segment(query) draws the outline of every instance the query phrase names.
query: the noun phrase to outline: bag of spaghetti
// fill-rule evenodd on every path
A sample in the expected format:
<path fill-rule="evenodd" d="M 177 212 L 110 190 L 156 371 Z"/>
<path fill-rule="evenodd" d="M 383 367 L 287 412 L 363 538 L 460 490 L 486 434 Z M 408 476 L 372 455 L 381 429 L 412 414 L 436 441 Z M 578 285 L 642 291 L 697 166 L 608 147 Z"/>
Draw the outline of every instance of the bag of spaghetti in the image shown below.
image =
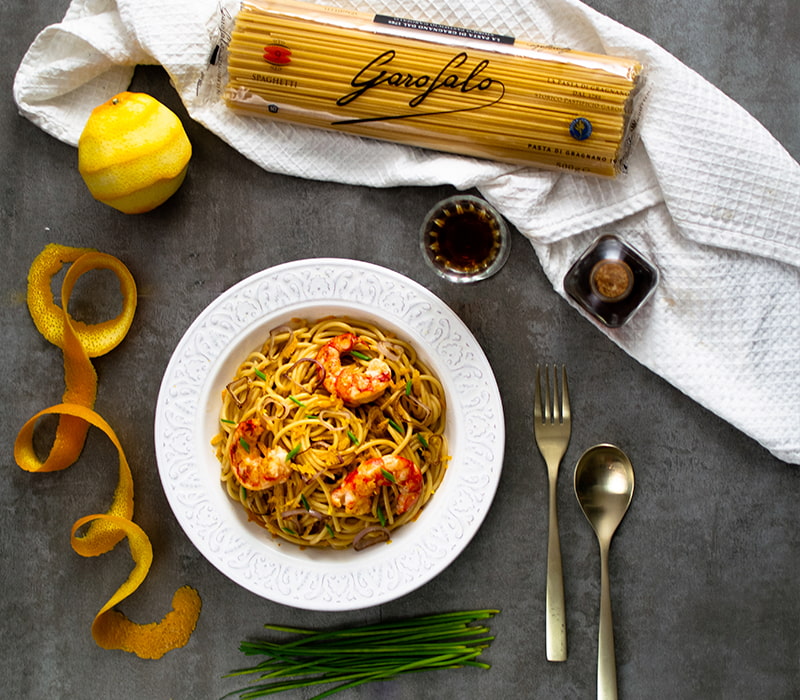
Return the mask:
<path fill-rule="evenodd" d="M 527 165 L 613 176 L 624 171 L 626 157 L 633 142 L 643 90 L 643 66 L 636 60 L 531 44 L 485 32 L 287 0 L 245 0 L 223 32 L 216 60 L 222 72 L 222 96 L 228 106 L 238 112 L 453 153 Z"/>

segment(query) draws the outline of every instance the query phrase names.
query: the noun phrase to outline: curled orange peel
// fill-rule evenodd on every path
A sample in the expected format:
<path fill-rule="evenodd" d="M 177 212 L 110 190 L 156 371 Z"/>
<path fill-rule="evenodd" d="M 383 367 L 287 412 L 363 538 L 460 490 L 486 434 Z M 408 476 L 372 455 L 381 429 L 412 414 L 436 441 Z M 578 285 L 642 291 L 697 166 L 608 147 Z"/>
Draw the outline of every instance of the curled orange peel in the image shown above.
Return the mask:
<path fill-rule="evenodd" d="M 41 411 L 28 420 L 18 433 L 14 448 L 15 459 L 19 465 L 33 452 L 32 440 L 36 422 L 44 415 L 53 414 L 72 417 L 82 422 L 87 426 L 92 425 L 102 430 L 109 438 L 117 449 L 119 458 L 119 472 L 118 483 L 107 515 L 130 520 L 133 516 L 134 503 L 132 474 L 122 447 L 115 433 L 105 420 L 94 411 L 86 407 L 74 404 L 59 404 Z M 109 551 L 125 536 L 125 532 L 113 525 L 113 521 L 99 520 L 91 524 L 85 534 L 78 538 L 73 538 L 73 548 L 84 556 L 92 556 Z M 76 547 L 76 543 L 80 546 L 85 546 L 92 554 L 84 554 Z M 31 458 L 36 459 L 35 453 Z"/>
<path fill-rule="evenodd" d="M 198 593 L 186 585 L 173 595 L 172 610 L 159 623 L 135 624 L 113 607 L 137 590 L 149 571 L 153 559 L 152 547 L 146 533 L 132 521 L 134 503 L 132 474 L 121 444 L 110 425 L 93 410 L 97 389 L 97 376 L 90 359 L 108 353 L 123 340 L 131 325 L 137 302 L 136 285 L 127 267 L 115 257 L 89 249 L 49 244 L 35 259 L 29 271 L 27 300 L 30 313 L 37 328 L 48 341 L 62 349 L 64 361 L 65 387 L 62 403 L 40 411 L 26 422 L 18 433 L 14 447 L 15 460 L 22 469 L 31 472 L 46 472 L 64 469 L 74 463 L 80 455 L 90 426 L 95 426 L 106 434 L 118 451 L 119 463 L 118 482 L 108 511 L 104 514 L 86 516 L 75 523 L 71 535 L 72 548 L 84 557 L 103 555 L 127 536 L 135 566 L 129 577 L 95 617 L 91 632 L 97 644 L 103 648 L 124 650 L 148 659 L 157 659 L 172 649 L 184 646 L 194 630 L 200 613 L 201 603 Z M 123 300 L 122 310 L 116 318 L 96 324 L 87 324 L 74 319 L 68 313 L 69 300 L 76 282 L 85 272 L 107 268 L 117 276 Z M 37 455 L 32 441 L 37 420 L 47 415 L 59 415 L 55 438 L 48 455 L 42 462 Z M 60 307 L 53 302 L 52 279 L 66 263 L 71 263 L 62 280 Z M 84 525 L 89 525 L 82 534 L 77 533 Z"/>
<path fill-rule="evenodd" d="M 87 545 L 84 537 L 76 537 L 76 531 L 89 522 L 91 527 L 103 523 L 110 529 L 117 529 L 127 536 L 132 557 L 135 565 L 128 578 L 97 614 L 92 625 L 92 634 L 97 644 L 106 649 L 118 649 L 134 653 L 144 659 L 158 659 L 171 650 L 185 645 L 195 628 L 201 608 L 201 600 L 196 591 L 185 585 L 176 591 L 172 600 L 172 610 L 158 623 L 138 624 L 131 621 L 114 607 L 137 589 L 147 575 L 153 559 L 152 546 L 145 532 L 132 521 L 121 517 L 106 515 L 90 515 L 79 519 L 73 526 L 71 539 L 73 548 L 83 556 L 95 556 L 107 551 Z"/>
<path fill-rule="evenodd" d="M 135 282 L 128 268 L 116 257 L 88 248 L 77 248 L 50 243 L 46 246 L 33 262 L 29 270 L 27 301 L 31 315 L 38 330 L 50 342 L 63 349 L 66 335 L 73 333 L 89 357 L 98 357 L 115 348 L 125 337 L 132 323 L 137 301 L 137 292 Z M 66 314 L 69 298 L 79 277 L 90 270 L 107 269 L 117 276 L 123 298 L 123 307 L 118 317 L 96 324 L 87 324 L 73 319 Z M 62 283 L 60 307 L 54 303 L 50 282 L 66 263 L 72 263 L 66 273 Z"/>
<path fill-rule="evenodd" d="M 126 335 L 132 322 L 137 303 L 136 285 L 128 268 L 118 258 L 86 248 L 76 248 L 49 243 L 34 260 L 29 270 L 27 300 L 30 314 L 39 332 L 50 342 L 62 349 L 64 361 L 65 389 L 61 402 L 89 407 L 94 407 L 97 389 L 97 376 L 90 359 L 105 354 L 117 346 Z M 68 303 L 76 282 L 84 273 L 97 269 L 108 269 L 117 276 L 123 298 L 123 309 L 116 318 L 96 324 L 86 324 L 71 318 L 68 312 Z M 20 468 L 33 472 L 46 472 L 64 469 L 77 460 L 83 447 L 89 426 L 84 420 L 66 414 L 59 419 L 54 442 L 49 454 L 43 462 L 37 458 L 32 446 L 22 451 L 22 461 L 17 460 Z M 53 278 L 66 263 L 72 263 L 66 273 L 62 282 L 60 307 L 54 303 L 51 286 Z"/>

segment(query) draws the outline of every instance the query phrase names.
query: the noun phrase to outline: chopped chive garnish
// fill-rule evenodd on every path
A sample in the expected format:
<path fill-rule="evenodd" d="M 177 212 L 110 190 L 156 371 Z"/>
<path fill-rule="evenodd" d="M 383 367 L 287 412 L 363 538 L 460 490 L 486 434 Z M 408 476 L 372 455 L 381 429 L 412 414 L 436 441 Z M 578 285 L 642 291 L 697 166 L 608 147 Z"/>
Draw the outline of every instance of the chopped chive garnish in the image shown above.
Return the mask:
<path fill-rule="evenodd" d="M 236 425 L 236 422 L 228 419 L 222 418 L 220 418 L 220 422 L 232 425 Z"/>
<path fill-rule="evenodd" d="M 326 529 L 330 537 L 335 537 L 335 534 L 333 530 L 330 525 L 326 523 L 325 526 Z"/>
<path fill-rule="evenodd" d="M 258 377 L 264 381 L 267 381 L 267 376 L 262 371 L 257 368 L 254 368 L 254 372 Z"/>
<path fill-rule="evenodd" d="M 383 475 L 388 481 L 392 483 L 396 483 L 396 479 L 392 473 L 384 469 L 380 469 Z"/>
<path fill-rule="evenodd" d="M 298 406 L 301 407 L 305 407 L 305 404 L 298 399 L 292 395 L 291 394 L 288 398 Z"/>
<path fill-rule="evenodd" d="M 402 427 L 396 422 L 392 419 L 390 418 L 388 421 L 389 425 L 396 431 L 400 433 L 404 432 L 403 431 Z"/>
<path fill-rule="evenodd" d="M 349 430 L 348 429 L 347 434 L 349 438 L 353 444 L 358 445 L 360 441 L 359 441 L 358 437 L 351 431 Z"/>
<path fill-rule="evenodd" d="M 350 354 L 357 358 L 365 361 L 369 361 L 373 358 L 371 358 L 363 353 L 359 352 L 360 351 L 353 350 Z"/>
<path fill-rule="evenodd" d="M 290 461 L 299 453 L 301 448 L 300 444 L 294 446 L 291 451 L 287 454 L 286 459 L 286 461 Z"/>
<path fill-rule="evenodd" d="M 288 534 L 292 535 L 293 536 L 297 536 L 297 533 L 291 528 L 286 527 L 282 527 L 281 529 Z"/>
<path fill-rule="evenodd" d="M 244 437 L 240 437 L 239 439 L 239 443 L 244 450 L 249 453 L 250 451 L 250 446 L 248 442 L 246 441 Z"/>
<path fill-rule="evenodd" d="M 244 486 L 240 486 L 240 500 L 245 501 L 247 497 L 247 491 L 245 487 Z"/>
<path fill-rule="evenodd" d="M 302 504 L 305 509 L 311 511 L 310 506 L 305 495 L 301 493 L 300 498 L 300 500 Z"/>
<path fill-rule="evenodd" d="M 423 447 L 427 449 L 429 445 L 426 439 L 423 434 L 418 434 L 417 436 L 420 443 Z"/>
<path fill-rule="evenodd" d="M 386 520 L 384 511 L 382 507 L 378 505 L 377 511 L 377 515 L 381 526 L 384 527 L 386 526 Z"/>
<path fill-rule="evenodd" d="M 411 395 L 412 387 L 412 380 L 408 379 L 405 386 L 405 393 L 406 397 Z"/>

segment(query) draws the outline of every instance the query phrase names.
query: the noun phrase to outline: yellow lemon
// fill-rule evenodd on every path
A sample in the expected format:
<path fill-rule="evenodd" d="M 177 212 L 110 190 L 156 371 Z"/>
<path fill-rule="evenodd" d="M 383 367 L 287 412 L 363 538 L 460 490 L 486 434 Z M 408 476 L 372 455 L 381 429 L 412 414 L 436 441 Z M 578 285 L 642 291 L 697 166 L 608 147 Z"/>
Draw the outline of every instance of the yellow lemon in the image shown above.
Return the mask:
<path fill-rule="evenodd" d="M 191 155 L 191 144 L 177 115 L 153 97 L 142 93 L 122 92 L 93 110 L 79 139 L 78 150 L 79 171 L 94 198 L 128 214 L 147 212 L 157 207 L 175 193 L 184 180 Z"/>

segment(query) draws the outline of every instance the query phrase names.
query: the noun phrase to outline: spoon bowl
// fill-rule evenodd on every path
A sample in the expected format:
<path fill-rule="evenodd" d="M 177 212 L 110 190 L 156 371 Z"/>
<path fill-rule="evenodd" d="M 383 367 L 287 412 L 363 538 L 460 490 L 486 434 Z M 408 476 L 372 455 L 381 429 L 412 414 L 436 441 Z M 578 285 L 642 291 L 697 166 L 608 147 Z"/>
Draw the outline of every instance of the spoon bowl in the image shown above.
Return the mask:
<path fill-rule="evenodd" d="M 632 464 L 626 454 L 619 448 L 610 444 L 601 444 L 589 448 L 579 459 L 576 466 L 574 478 L 575 493 L 583 512 L 599 538 L 611 538 L 626 512 L 632 499 L 634 484 L 634 476 Z"/>
<path fill-rule="evenodd" d="M 574 490 L 581 509 L 594 530 L 600 547 L 601 571 L 601 596 L 598 643 L 597 696 L 599 700 L 615 700 L 617 696 L 617 685 L 608 565 L 608 554 L 612 537 L 628 509 L 633 495 L 634 483 L 633 467 L 629 459 L 621 449 L 611 444 L 601 444 L 589 448 L 579 459 L 576 465 L 574 477 Z"/>

